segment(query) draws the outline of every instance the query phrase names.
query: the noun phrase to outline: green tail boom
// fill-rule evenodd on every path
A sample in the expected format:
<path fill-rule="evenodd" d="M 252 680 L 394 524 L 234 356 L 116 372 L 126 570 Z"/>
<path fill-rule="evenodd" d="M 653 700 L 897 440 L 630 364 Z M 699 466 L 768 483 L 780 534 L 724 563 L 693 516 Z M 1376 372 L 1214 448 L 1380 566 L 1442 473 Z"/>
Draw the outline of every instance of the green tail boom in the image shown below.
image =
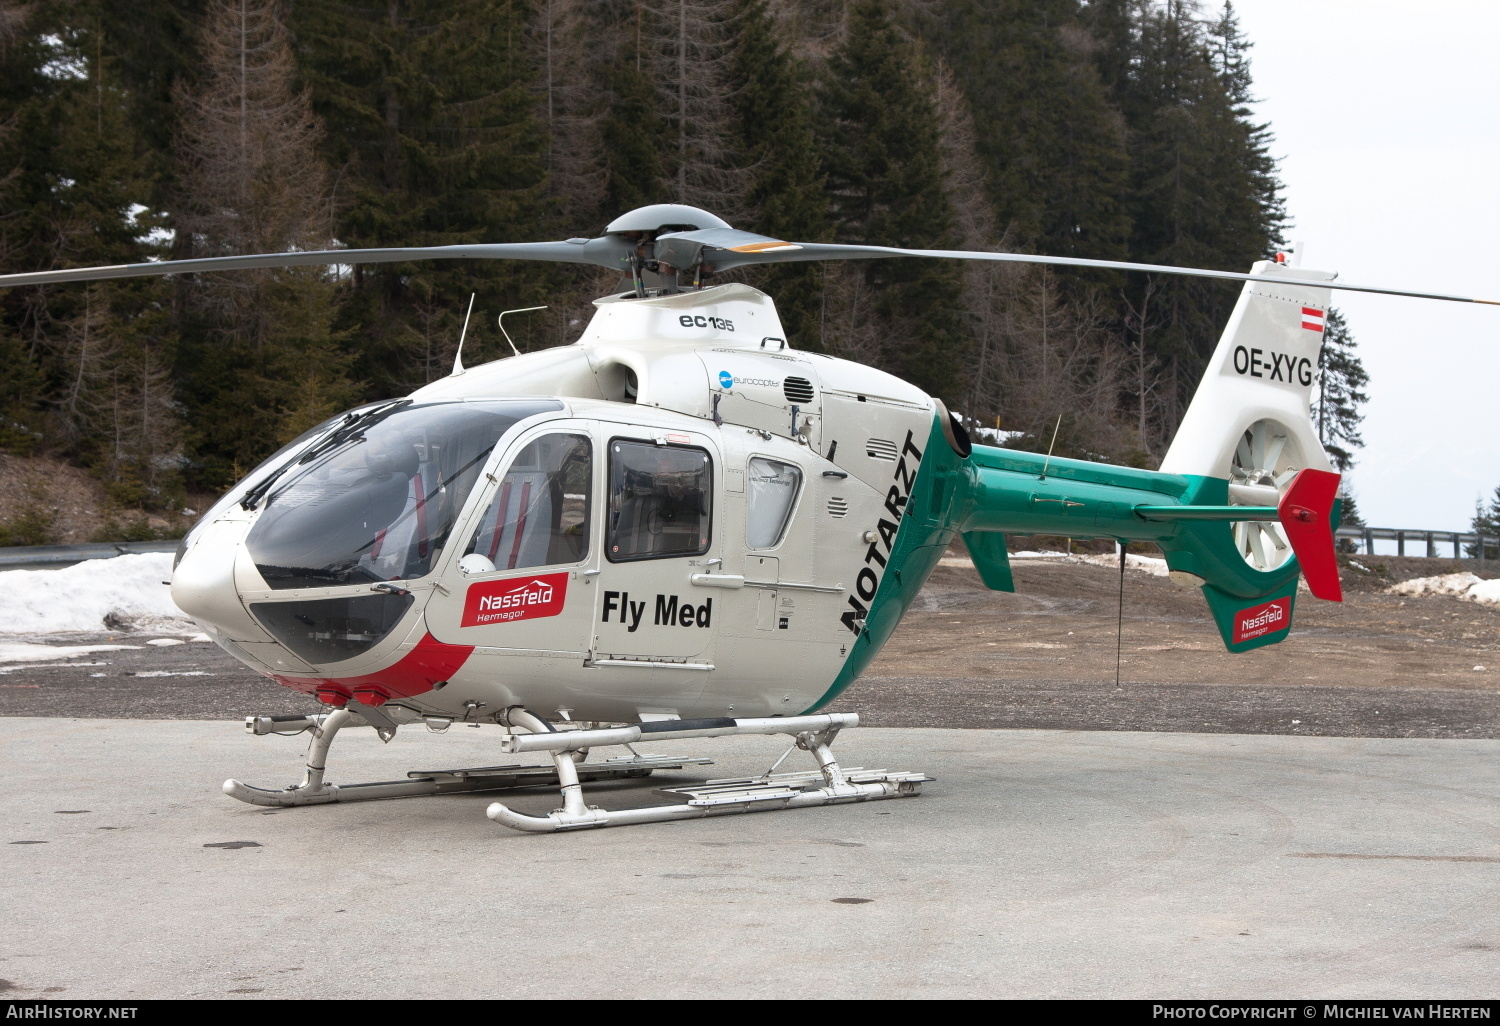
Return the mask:
<path fill-rule="evenodd" d="M 1169 569 L 1184 583 L 1198 583 L 1229 651 L 1240 652 L 1282 641 L 1289 631 L 1301 568 L 1296 557 L 1267 572 L 1248 565 L 1235 546 L 1230 521 L 1278 519 L 1278 507 L 1230 506 L 1227 479 L 1172 474 L 975 445 L 967 455 L 956 451 L 939 418 L 930 432 L 892 544 L 886 571 L 868 602 L 852 595 L 843 620 L 853 635 L 853 647 L 838 679 L 814 708 L 822 708 L 861 675 L 894 630 L 953 539 L 961 536 L 986 587 L 999 591 L 1015 591 L 1005 537 L 1009 533 L 1153 543 L 1164 552 Z M 1336 501 L 1329 515 L 1328 554 L 1332 556 L 1332 526 L 1339 515 Z"/>

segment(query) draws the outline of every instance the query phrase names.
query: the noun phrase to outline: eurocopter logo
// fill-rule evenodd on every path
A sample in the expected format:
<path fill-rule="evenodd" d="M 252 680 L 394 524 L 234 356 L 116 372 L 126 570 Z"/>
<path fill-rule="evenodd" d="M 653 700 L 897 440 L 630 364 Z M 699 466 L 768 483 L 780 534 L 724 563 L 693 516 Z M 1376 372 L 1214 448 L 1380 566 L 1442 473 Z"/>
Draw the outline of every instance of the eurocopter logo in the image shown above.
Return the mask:
<path fill-rule="evenodd" d="M 747 385 L 776 388 L 778 384 L 775 380 L 767 379 L 735 376 L 727 371 L 720 371 L 718 377 L 720 387 L 726 391 L 737 385 Z"/>
<path fill-rule="evenodd" d="M 563 611 L 569 574 L 560 573 L 543 576 L 475 583 L 467 591 L 462 626 L 468 627 L 555 616 Z"/>
<path fill-rule="evenodd" d="M 1232 643 L 1236 644 L 1272 633 L 1290 629 L 1291 597 L 1283 597 L 1263 605 L 1243 610 L 1236 614 L 1232 639 Z"/>

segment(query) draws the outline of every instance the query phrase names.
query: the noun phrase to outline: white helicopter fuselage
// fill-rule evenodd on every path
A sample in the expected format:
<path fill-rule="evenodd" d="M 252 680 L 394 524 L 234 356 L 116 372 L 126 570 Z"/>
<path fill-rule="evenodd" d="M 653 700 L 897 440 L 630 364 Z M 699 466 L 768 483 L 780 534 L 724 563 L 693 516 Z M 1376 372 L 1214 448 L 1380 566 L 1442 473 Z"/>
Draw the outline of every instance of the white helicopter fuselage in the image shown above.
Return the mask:
<path fill-rule="evenodd" d="M 940 404 L 902 380 L 854 362 L 788 350 L 772 300 L 748 286 L 733 284 L 648 298 L 606 296 L 578 343 L 463 370 L 412 393 L 410 404 L 326 458 L 358 472 L 295 463 L 317 440 L 267 462 L 222 500 L 186 538 L 173 579 L 173 598 L 229 652 L 258 671 L 331 704 L 381 707 L 394 720 L 488 720 L 516 705 L 553 719 L 622 722 L 671 718 L 796 715 L 826 701 L 865 625 L 854 615 L 879 584 Z M 299 543 L 288 524 L 341 509 L 357 537 L 329 579 L 314 579 L 265 556 L 268 537 L 285 551 Z M 455 403 L 477 415 L 491 408 L 518 415 L 463 476 L 426 469 L 457 450 L 425 433 L 424 423 L 455 415 Z M 279 475 L 260 502 L 244 502 L 257 484 Z M 374 449 L 398 433 L 399 454 Z M 442 502 L 447 533 L 434 534 Z"/>

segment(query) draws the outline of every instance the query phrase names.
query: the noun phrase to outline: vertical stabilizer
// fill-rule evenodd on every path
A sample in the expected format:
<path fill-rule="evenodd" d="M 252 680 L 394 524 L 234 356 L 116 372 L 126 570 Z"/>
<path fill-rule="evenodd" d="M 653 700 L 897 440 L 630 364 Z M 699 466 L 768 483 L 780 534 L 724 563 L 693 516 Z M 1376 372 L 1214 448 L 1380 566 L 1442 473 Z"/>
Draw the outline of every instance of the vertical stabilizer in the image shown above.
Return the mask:
<path fill-rule="evenodd" d="M 1307 287 L 1248 281 L 1161 467 L 1162 472 L 1230 479 L 1231 490 L 1269 486 L 1284 489 L 1293 472 L 1306 468 L 1332 470 L 1308 414 L 1331 293 L 1316 283 L 1333 279 L 1335 274 L 1261 261 L 1255 264 L 1251 273 L 1307 279 Z M 1245 491 L 1239 496 L 1242 504 L 1276 505 L 1277 497 Z M 1237 462 L 1242 473 L 1230 473 Z"/>

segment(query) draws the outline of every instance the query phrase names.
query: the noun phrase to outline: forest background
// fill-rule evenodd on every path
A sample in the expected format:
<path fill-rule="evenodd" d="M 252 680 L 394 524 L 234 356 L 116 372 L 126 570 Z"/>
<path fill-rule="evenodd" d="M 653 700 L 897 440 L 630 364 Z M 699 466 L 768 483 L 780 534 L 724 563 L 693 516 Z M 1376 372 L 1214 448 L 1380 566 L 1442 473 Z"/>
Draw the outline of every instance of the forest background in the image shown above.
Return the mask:
<path fill-rule="evenodd" d="M 702 205 L 742 228 L 781 238 L 932 248 L 997 249 L 1241 270 L 1284 247 L 1285 216 L 1268 127 L 1253 119 L 1249 49 L 1229 4 L 1158 0 L 275 0 L 0 0 L 0 273 L 280 250 L 538 240 L 595 235 L 619 213 L 653 201 Z M 470 363 L 509 354 L 494 319 L 501 310 L 548 305 L 509 323 L 523 351 L 574 342 L 614 274 L 552 265 L 457 261 L 244 272 L 9 290 L 0 293 L 0 453 L 61 457 L 97 475 L 115 509 L 155 511 L 159 533 L 180 530 L 185 493 L 218 492 L 303 430 L 358 402 L 401 394 L 448 372 L 470 294 L 477 296 L 464 354 Z M 911 380 L 1011 444 L 1124 463 L 1154 467 L 1172 436 L 1239 291 L 1233 283 L 1021 267 L 885 261 L 750 269 L 736 275 L 775 297 L 792 345 L 872 363 Z M 1357 449 L 1364 377 L 1348 329 L 1331 315 L 1313 417 L 1335 462 L 1347 469 Z M 45 515 L 0 529 L 0 545 L 47 541 Z"/>

